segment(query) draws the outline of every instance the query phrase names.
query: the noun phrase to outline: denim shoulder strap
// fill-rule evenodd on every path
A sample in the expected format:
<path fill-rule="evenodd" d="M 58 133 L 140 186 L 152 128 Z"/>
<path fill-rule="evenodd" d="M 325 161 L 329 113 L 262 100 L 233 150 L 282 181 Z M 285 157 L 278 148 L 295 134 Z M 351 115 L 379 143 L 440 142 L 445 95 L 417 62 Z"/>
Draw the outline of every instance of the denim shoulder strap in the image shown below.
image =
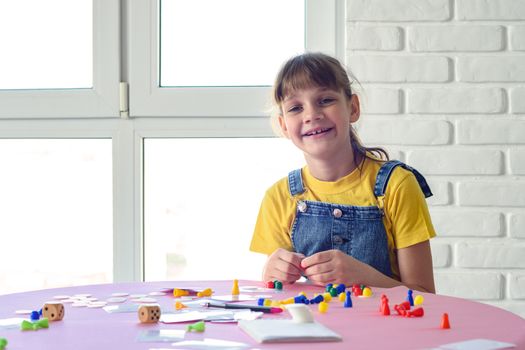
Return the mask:
<path fill-rule="evenodd" d="M 297 169 L 292 171 L 288 174 L 288 183 L 289 191 L 292 196 L 292 197 L 301 194 L 305 192 L 304 186 L 302 180 L 301 169 Z"/>
<path fill-rule="evenodd" d="M 377 175 L 376 182 L 374 190 L 374 195 L 377 197 L 384 196 L 389 179 L 395 167 L 400 166 L 403 168 L 412 172 L 416 178 L 426 198 L 427 198 L 433 195 L 428 184 L 422 174 L 415 169 L 401 162 L 396 160 L 392 160 L 384 163 L 381 167 Z"/>

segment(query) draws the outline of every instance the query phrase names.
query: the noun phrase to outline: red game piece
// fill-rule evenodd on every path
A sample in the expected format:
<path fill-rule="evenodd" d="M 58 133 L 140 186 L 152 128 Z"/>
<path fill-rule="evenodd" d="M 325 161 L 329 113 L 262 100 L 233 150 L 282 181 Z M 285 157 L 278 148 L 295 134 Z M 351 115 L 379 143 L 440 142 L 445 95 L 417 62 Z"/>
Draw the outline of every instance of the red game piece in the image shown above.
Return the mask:
<path fill-rule="evenodd" d="M 404 316 L 405 316 L 407 311 L 402 305 L 397 305 L 397 303 L 394 307 L 394 308 L 399 315 Z"/>
<path fill-rule="evenodd" d="M 422 317 L 424 314 L 424 309 L 420 307 L 418 308 L 416 308 L 411 311 L 404 311 L 406 312 L 405 317 Z"/>
<path fill-rule="evenodd" d="M 384 298 L 382 298 L 381 313 L 382 315 L 386 316 L 390 315 L 390 309 L 388 303 L 388 298 L 386 297 Z"/>
<path fill-rule="evenodd" d="M 450 325 L 448 315 L 448 313 L 444 313 L 442 317 L 441 326 L 442 329 L 450 329 Z"/>
<path fill-rule="evenodd" d="M 270 289 L 274 289 L 274 283 L 273 281 L 269 281 L 266 283 L 266 287 Z"/>

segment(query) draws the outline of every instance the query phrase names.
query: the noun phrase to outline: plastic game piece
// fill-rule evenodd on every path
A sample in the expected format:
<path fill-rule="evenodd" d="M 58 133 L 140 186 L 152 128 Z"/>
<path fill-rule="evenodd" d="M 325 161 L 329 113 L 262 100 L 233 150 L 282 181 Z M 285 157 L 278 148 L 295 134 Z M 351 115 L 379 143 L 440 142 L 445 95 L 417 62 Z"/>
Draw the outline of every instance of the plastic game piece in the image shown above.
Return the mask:
<path fill-rule="evenodd" d="M 207 288 L 199 292 L 197 292 L 197 297 L 208 297 L 212 295 L 213 293 L 212 289 L 211 288 Z"/>
<path fill-rule="evenodd" d="M 239 291 L 238 280 L 236 279 L 233 280 L 233 285 L 231 293 L 233 295 L 239 295 L 240 293 Z"/>
<path fill-rule="evenodd" d="M 365 287 L 362 292 L 362 296 L 365 297 L 370 297 L 372 296 L 372 292 L 370 288 L 366 287 Z"/>
<path fill-rule="evenodd" d="M 0 350 L 4 350 L 5 348 L 8 344 L 8 342 L 6 338 L 0 338 Z"/>
<path fill-rule="evenodd" d="M 143 323 L 156 323 L 159 321 L 161 314 L 160 306 L 158 305 L 153 304 L 151 305 L 143 305 L 139 307 L 138 312 L 138 317 L 140 322 Z"/>
<path fill-rule="evenodd" d="M 322 303 L 319 303 L 318 309 L 320 313 L 326 313 L 328 310 L 328 303 L 324 301 L 320 302 Z"/>
<path fill-rule="evenodd" d="M 329 292 L 332 297 L 335 297 L 339 295 L 337 294 L 339 294 L 337 289 L 333 287 L 329 290 L 331 291 Z"/>
<path fill-rule="evenodd" d="M 186 308 L 188 307 L 181 302 L 177 301 L 175 304 L 175 308 L 176 310 L 180 310 L 184 308 Z"/>
<path fill-rule="evenodd" d="M 340 293 L 338 297 L 339 301 L 344 302 L 346 299 L 346 293 L 342 293 L 344 292 Z"/>
<path fill-rule="evenodd" d="M 353 290 L 352 290 L 355 296 L 359 296 L 362 295 L 362 290 L 360 286 L 356 285 L 354 285 Z"/>
<path fill-rule="evenodd" d="M 270 289 L 274 289 L 274 283 L 273 281 L 269 281 L 267 282 L 266 283 L 266 287 Z"/>
<path fill-rule="evenodd" d="M 263 305 L 264 306 L 271 306 L 272 302 L 272 300 L 270 299 L 265 299 Z"/>
<path fill-rule="evenodd" d="M 346 291 L 346 298 L 344 303 L 344 307 L 347 308 L 351 308 L 352 306 L 351 293 L 350 291 Z"/>
<path fill-rule="evenodd" d="M 42 308 L 42 316 L 46 318 L 50 321 L 58 321 L 62 320 L 65 314 L 65 310 L 63 304 L 59 303 L 45 303 Z"/>
<path fill-rule="evenodd" d="M 422 295 L 417 295 L 416 297 L 415 295 L 414 301 L 414 305 L 417 306 L 423 304 L 424 298 Z"/>
<path fill-rule="evenodd" d="M 263 298 L 258 298 L 257 302 L 258 306 L 264 306 L 265 299 Z"/>
<path fill-rule="evenodd" d="M 175 288 L 173 291 L 173 296 L 176 297 L 186 296 L 190 295 L 190 294 L 189 290 L 185 289 L 179 289 Z"/>
<path fill-rule="evenodd" d="M 440 328 L 443 329 L 451 329 L 448 315 L 448 313 L 444 313 L 442 317 L 442 319 Z"/>
<path fill-rule="evenodd" d="M 383 316 L 387 316 L 390 315 L 390 309 L 388 303 L 388 299 L 385 295 L 385 297 L 381 299 L 381 313 Z"/>
<path fill-rule="evenodd" d="M 23 331 L 32 330 L 36 330 L 44 328 L 49 328 L 49 320 L 45 317 L 35 322 L 31 322 L 26 320 L 23 320 L 21 324 L 21 330 Z"/>
<path fill-rule="evenodd" d="M 410 306 L 414 306 L 413 291 L 414 290 L 409 289 L 408 291 L 406 300 L 409 301 L 410 305 Z"/>
<path fill-rule="evenodd" d="M 346 288 L 345 284 L 339 284 L 335 287 L 337 291 L 337 293 L 338 295 L 344 292 Z"/>
<path fill-rule="evenodd" d="M 40 313 L 37 311 L 32 311 L 30 315 L 30 319 L 31 321 L 35 321 L 39 320 L 40 316 Z"/>
<path fill-rule="evenodd" d="M 417 307 L 419 308 L 414 308 L 416 309 L 406 311 L 404 316 L 407 317 L 422 317 L 424 314 L 424 309 L 421 307 Z"/>
<path fill-rule="evenodd" d="M 330 283 L 326 285 L 325 290 L 326 292 L 330 292 L 330 291 L 333 286 L 334 285 Z"/>
<path fill-rule="evenodd" d="M 281 290 L 283 289 L 283 285 L 281 281 L 275 281 L 274 284 L 274 288 L 277 290 Z"/>
<path fill-rule="evenodd" d="M 205 323 L 204 321 L 200 321 L 195 323 L 194 323 L 187 326 L 187 332 L 193 332 L 191 331 L 198 332 L 204 332 L 205 330 Z"/>
<path fill-rule="evenodd" d="M 329 302 L 332 300 L 332 297 L 330 293 L 323 293 L 324 301 Z"/>

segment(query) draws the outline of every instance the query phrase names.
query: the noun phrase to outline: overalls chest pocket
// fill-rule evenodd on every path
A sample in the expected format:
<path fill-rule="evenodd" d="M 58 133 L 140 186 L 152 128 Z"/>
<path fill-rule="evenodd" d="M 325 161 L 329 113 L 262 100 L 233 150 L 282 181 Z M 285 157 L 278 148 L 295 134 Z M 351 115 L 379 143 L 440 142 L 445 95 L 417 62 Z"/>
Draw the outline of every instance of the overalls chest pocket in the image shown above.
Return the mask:
<path fill-rule="evenodd" d="M 295 251 L 309 256 L 322 251 L 337 249 L 373 267 L 387 276 L 391 276 L 391 270 L 386 233 L 383 222 L 383 212 L 377 207 L 372 206 L 368 207 L 349 206 L 313 201 L 298 201 L 296 215 L 292 228 L 291 236 Z"/>

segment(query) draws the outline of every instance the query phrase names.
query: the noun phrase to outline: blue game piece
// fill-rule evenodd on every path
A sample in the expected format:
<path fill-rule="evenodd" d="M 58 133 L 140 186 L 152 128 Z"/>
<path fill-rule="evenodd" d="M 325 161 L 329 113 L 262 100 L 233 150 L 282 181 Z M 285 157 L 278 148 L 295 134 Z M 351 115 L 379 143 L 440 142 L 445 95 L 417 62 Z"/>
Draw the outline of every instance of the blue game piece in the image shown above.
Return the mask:
<path fill-rule="evenodd" d="M 321 294 L 318 295 L 313 299 L 316 304 L 320 303 L 320 302 L 324 301 L 324 296 Z"/>
<path fill-rule="evenodd" d="M 414 306 L 413 294 L 413 290 L 409 289 L 408 292 L 406 300 L 409 301 L 410 305 L 410 306 Z"/>
<path fill-rule="evenodd" d="M 352 292 L 348 291 L 346 293 L 346 298 L 344 303 L 344 307 L 347 308 L 351 308 L 352 306 L 351 293 Z"/>
<path fill-rule="evenodd" d="M 32 311 L 30 315 L 30 320 L 33 321 L 38 321 L 40 319 L 40 315 L 38 311 Z"/>
<path fill-rule="evenodd" d="M 336 289 L 338 294 L 339 294 L 345 291 L 346 287 L 344 284 L 339 284 Z"/>
<path fill-rule="evenodd" d="M 264 303 L 265 299 L 263 298 L 259 298 L 257 303 L 258 303 L 259 306 L 264 306 Z"/>

